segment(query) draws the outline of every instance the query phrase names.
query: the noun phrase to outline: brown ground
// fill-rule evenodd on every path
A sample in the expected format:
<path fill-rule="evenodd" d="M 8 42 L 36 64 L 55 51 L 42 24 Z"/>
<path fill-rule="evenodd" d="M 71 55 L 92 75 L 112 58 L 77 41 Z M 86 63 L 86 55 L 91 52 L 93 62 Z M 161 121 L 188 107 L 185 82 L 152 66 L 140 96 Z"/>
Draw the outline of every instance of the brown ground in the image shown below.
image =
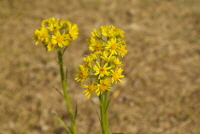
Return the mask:
<path fill-rule="evenodd" d="M 89 100 L 84 97 L 80 84 L 74 81 L 77 66 L 82 63 L 82 56 L 88 53 L 87 46 L 85 40 L 90 34 L 91 30 L 105 24 L 112 24 L 124 30 L 129 52 L 123 60 L 124 64 L 125 76 L 124 81 L 121 85 L 113 87 L 112 96 L 112 100 L 109 111 L 110 129 L 114 132 L 124 132 L 124 134 L 200 134 L 200 0 L 88 0 L 14 0 L 0 0 L 0 134 L 65 134 L 67 133 L 58 121 L 53 113 L 56 112 L 67 122 L 68 118 L 64 100 L 54 88 L 54 86 L 60 88 L 60 77 L 57 62 L 56 51 L 50 52 L 46 52 L 42 46 L 34 46 L 32 39 L 32 33 L 40 24 L 42 20 L 50 17 L 54 17 L 64 19 L 68 19 L 79 26 L 80 30 L 79 38 L 71 44 L 65 55 L 65 66 L 70 70 L 69 79 L 69 92 L 74 104 L 78 104 L 79 108 L 79 114 L 77 120 L 78 130 L 79 134 L 101 134 L 100 126 L 95 109 L 98 109 L 97 98 Z"/>

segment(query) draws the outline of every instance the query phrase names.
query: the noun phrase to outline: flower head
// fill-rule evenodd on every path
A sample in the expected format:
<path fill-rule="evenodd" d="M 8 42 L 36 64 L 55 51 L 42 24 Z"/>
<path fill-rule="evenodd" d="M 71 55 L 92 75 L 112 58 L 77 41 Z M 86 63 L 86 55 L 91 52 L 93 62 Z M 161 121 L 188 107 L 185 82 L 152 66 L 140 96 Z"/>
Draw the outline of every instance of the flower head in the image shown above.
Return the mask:
<path fill-rule="evenodd" d="M 108 41 L 106 47 L 105 48 L 113 55 L 117 55 L 117 51 L 119 50 L 119 44 L 116 39 L 117 38 L 112 38 L 112 39 Z"/>
<path fill-rule="evenodd" d="M 40 32 L 40 37 L 41 41 L 48 42 L 49 41 L 49 37 L 50 37 L 47 29 L 45 28 L 47 27 L 41 27 Z"/>
<path fill-rule="evenodd" d="M 123 70 L 124 69 L 120 68 L 118 69 L 114 70 L 116 71 L 112 70 L 111 71 L 112 79 L 112 83 L 114 83 L 115 82 L 116 83 L 121 82 L 123 81 L 119 78 L 123 78 L 125 76 L 121 74 Z"/>
<path fill-rule="evenodd" d="M 99 62 L 96 62 L 96 66 L 95 64 L 94 67 L 95 75 L 98 75 L 98 79 L 102 78 L 101 77 L 107 76 L 111 73 L 110 72 L 109 70 L 113 67 L 109 67 L 107 62 L 103 67 L 101 66 L 100 66 Z"/>
<path fill-rule="evenodd" d="M 89 45 L 89 49 L 92 51 L 100 52 L 103 48 L 103 43 L 100 41 L 94 38 L 91 38 Z"/>
<path fill-rule="evenodd" d="M 126 48 L 126 42 L 124 41 L 122 41 L 120 46 L 118 50 L 120 56 L 122 57 L 126 54 L 128 50 Z"/>
<path fill-rule="evenodd" d="M 88 57 L 83 58 L 83 59 L 85 62 L 85 64 L 84 65 L 89 68 L 92 68 L 92 63 L 93 59 L 92 58 L 88 56 Z"/>
<path fill-rule="evenodd" d="M 96 92 L 98 96 L 103 92 L 106 90 L 108 90 L 108 92 L 111 87 L 111 82 L 110 78 L 104 78 L 106 79 L 101 79 L 99 84 L 97 84 L 97 88 L 98 87 L 96 91 Z"/>
<path fill-rule="evenodd" d="M 50 19 L 43 20 L 40 27 L 37 29 L 35 31 L 33 35 L 34 41 L 34 42 L 37 46 L 41 41 L 44 46 L 45 46 L 47 51 L 51 51 L 55 48 L 60 48 L 68 46 L 71 42 L 73 40 L 77 38 L 78 34 L 78 28 L 76 24 L 73 24 L 67 20 L 63 20 L 52 18 L 48 18 Z"/>
<path fill-rule="evenodd" d="M 56 45 L 51 42 L 48 42 L 47 47 L 47 51 L 52 51 L 54 48 L 55 46 Z"/>
<path fill-rule="evenodd" d="M 83 88 L 86 88 L 86 90 L 84 90 L 85 94 L 86 97 L 87 95 L 87 98 L 90 98 L 91 95 L 95 93 L 97 86 L 96 87 L 96 82 L 92 82 L 92 84 L 88 85 L 83 85 Z"/>
<path fill-rule="evenodd" d="M 33 35 L 34 41 L 35 44 L 38 45 L 41 37 L 41 33 L 39 29 L 36 29 Z"/>
<path fill-rule="evenodd" d="M 115 33 L 114 32 L 114 26 L 110 26 L 106 25 L 107 26 L 102 26 L 101 25 L 100 30 L 103 36 L 104 35 L 106 37 L 113 37 Z"/>
<path fill-rule="evenodd" d="M 46 21 L 46 22 L 48 25 L 48 29 L 51 31 L 58 31 L 62 26 L 63 25 L 59 23 L 59 19 L 51 18 Z"/>
<path fill-rule="evenodd" d="M 69 42 L 70 38 L 69 35 L 64 33 L 62 34 L 58 31 L 56 31 L 54 36 L 53 34 L 52 37 L 52 43 L 54 44 L 58 44 L 59 47 L 63 47 L 63 45 L 66 46 L 68 46 L 70 41 Z"/>
<path fill-rule="evenodd" d="M 73 40 L 77 38 L 78 36 L 78 28 L 76 24 L 73 24 L 69 22 L 67 24 L 69 29 L 69 33 Z"/>
<path fill-rule="evenodd" d="M 80 65 L 79 66 L 79 72 L 75 75 L 78 77 L 74 79 L 78 82 L 79 81 L 83 82 L 86 78 L 87 80 L 88 74 L 88 68 L 84 67 L 86 66 Z"/>
<path fill-rule="evenodd" d="M 113 61 L 113 64 L 116 66 L 123 66 L 121 60 L 120 62 L 119 58 L 115 57 Z"/>
<path fill-rule="evenodd" d="M 104 51 L 100 57 L 102 59 L 106 61 L 104 62 L 109 62 L 114 59 L 114 57 L 110 52 L 106 51 Z"/>
<path fill-rule="evenodd" d="M 84 66 L 84 70 L 80 71 L 80 68 L 76 80 L 80 80 L 83 84 L 83 81 L 88 80 L 88 81 L 93 84 L 85 85 L 82 87 L 87 89 L 83 91 L 85 92 L 85 94 L 89 99 L 92 93 L 93 95 L 95 90 L 97 96 L 104 94 L 105 91 L 110 91 L 111 87 L 113 84 L 117 84 L 122 81 L 121 78 L 125 76 L 123 74 L 122 76 L 123 69 L 119 67 L 123 66 L 122 61 L 121 63 L 120 58 L 124 56 L 127 52 L 126 48 L 126 44 L 124 40 L 122 39 L 124 36 L 124 32 L 120 29 L 114 26 L 110 26 L 106 25 L 108 26 L 102 26 L 98 29 L 94 29 L 91 33 L 91 35 L 87 41 L 88 47 L 91 52 L 91 53 L 85 56 L 84 59 L 84 64 L 79 66 Z M 84 73 L 82 72 L 87 72 L 87 77 L 82 78 Z M 88 71 L 83 71 L 86 70 Z"/>
<path fill-rule="evenodd" d="M 97 30 L 95 29 L 91 32 L 92 36 L 93 37 L 101 38 L 99 37 L 101 37 L 101 33 Z"/>

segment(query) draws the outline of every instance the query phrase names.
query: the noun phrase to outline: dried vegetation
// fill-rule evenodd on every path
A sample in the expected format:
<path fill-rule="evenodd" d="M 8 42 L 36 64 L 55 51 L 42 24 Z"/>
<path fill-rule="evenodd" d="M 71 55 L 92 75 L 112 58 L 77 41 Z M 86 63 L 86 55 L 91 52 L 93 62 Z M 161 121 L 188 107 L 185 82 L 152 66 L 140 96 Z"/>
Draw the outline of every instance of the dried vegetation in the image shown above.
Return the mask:
<path fill-rule="evenodd" d="M 124 82 L 120 85 L 113 88 L 112 94 L 113 98 L 111 102 L 110 111 L 110 127 L 113 132 L 124 132 L 124 134 L 200 134 L 200 24 L 200 0 L 194 0 L 94 0 L 41 0 L 43 1 L 35 0 L 30 1 L 24 0 L 0 0 L 0 110 L 0 134 L 62 134 L 66 133 L 62 126 L 57 120 L 53 112 L 57 112 L 63 119 L 68 120 L 66 107 L 64 101 L 53 87 L 60 88 L 59 74 L 57 62 L 56 51 L 52 52 L 46 52 L 42 46 L 37 47 L 34 45 L 31 37 L 34 30 L 39 26 L 41 21 L 50 17 L 69 19 L 72 23 L 77 23 L 80 29 L 80 34 L 78 39 L 71 44 L 65 56 L 65 65 L 69 70 L 69 92 L 74 104 L 79 104 L 79 115 L 77 120 L 78 130 L 80 134 L 101 134 L 100 126 L 94 106 L 99 101 L 95 98 L 88 100 L 83 96 L 82 89 L 79 84 L 74 81 L 77 65 L 82 64 L 82 56 L 88 53 L 87 46 L 85 40 L 90 34 L 91 30 L 105 24 L 112 24 L 124 30 L 125 32 L 129 52 L 123 60 L 125 71 L 125 75 Z"/>

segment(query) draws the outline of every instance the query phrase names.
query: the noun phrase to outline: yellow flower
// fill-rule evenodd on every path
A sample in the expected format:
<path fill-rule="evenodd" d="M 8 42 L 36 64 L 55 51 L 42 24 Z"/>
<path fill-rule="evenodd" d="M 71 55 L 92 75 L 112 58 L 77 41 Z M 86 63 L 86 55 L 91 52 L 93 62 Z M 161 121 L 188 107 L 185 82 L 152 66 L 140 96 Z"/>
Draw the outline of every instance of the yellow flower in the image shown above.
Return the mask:
<path fill-rule="evenodd" d="M 92 63 L 93 59 L 92 59 L 88 56 L 82 59 L 86 62 L 85 63 L 84 65 L 89 68 L 93 67 L 92 66 Z"/>
<path fill-rule="evenodd" d="M 89 49 L 92 51 L 97 51 L 97 52 L 102 50 L 103 48 L 103 43 L 101 41 L 94 39 L 96 38 L 91 38 L 89 46 Z"/>
<path fill-rule="evenodd" d="M 99 96 L 103 91 L 108 90 L 111 88 L 111 80 L 108 78 L 107 78 L 100 80 L 100 83 L 98 84 L 97 85 L 98 88 L 97 88 L 96 92 L 98 96 Z"/>
<path fill-rule="evenodd" d="M 66 46 L 68 46 L 70 42 L 69 43 L 69 39 L 70 39 L 68 34 L 64 34 L 64 32 L 61 36 L 61 34 L 58 30 L 57 32 L 56 30 L 55 35 L 52 35 L 52 43 L 54 44 L 58 44 L 59 47 L 63 47 L 63 45 Z"/>
<path fill-rule="evenodd" d="M 115 36 L 120 38 L 124 38 L 124 31 L 123 31 L 119 28 L 115 27 L 114 32 L 115 32 Z"/>
<path fill-rule="evenodd" d="M 56 45 L 51 42 L 50 41 L 47 45 L 47 51 L 52 51 L 54 48 L 55 46 Z"/>
<path fill-rule="evenodd" d="M 121 82 L 123 81 L 119 78 L 121 78 L 125 76 L 121 74 L 123 70 L 124 69 L 120 68 L 118 69 L 114 70 L 116 71 L 111 70 L 112 79 L 112 83 L 114 83 L 115 82 L 116 83 Z"/>
<path fill-rule="evenodd" d="M 71 22 L 67 20 L 61 20 L 60 22 L 62 26 L 65 25 L 67 25 L 68 28 L 68 24 L 71 24 Z"/>
<path fill-rule="evenodd" d="M 73 39 L 77 38 L 78 34 L 78 28 L 76 24 L 72 24 L 70 21 L 66 20 L 62 20 L 53 18 L 48 18 L 50 19 L 43 20 L 40 27 L 37 29 L 35 31 L 33 35 L 34 41 L 35 44 L 38 45 L 40 41 L 41 41 L 44 46 L 48 52 L 49 51 L 53 50 L 56 47 L 60 47 L 67 46 L 71 43 L 72 39 Z"/>
<path fill-rule="evenodd" d="M 95 91 L 97 87 L 96 86 L 96 82 L 92 82 L 92 84 L 88 85 L 82 85 L 84 86 L 82 87 L 87 89 L 82 92 L 85 92 L 85 96 L 87 96 L 88 100 L 90 98 L 91 94 L 95 93 Z"/>
<path fill-rule="evenodd" d="M 101 58 L 107 62 L 109 62 L 115 57 L 107 51 L 104 51 L 100 57 Z"/>
<path fill-rule="evenodd" d="M 116 66 L 123 66 L 122 62 L 119 60 L 120 59 L 115 57 L 115 60 L 114 58 L 113 62 L 115 65 Z"/>
<path fill-rule="evenodd" d="M 109 78 L 104 78 L 106 79 L 102 80 L 105 85 L 110 86 L 111 84 L 111 79 Z"/>
<path fill-rule="evenodd" d="M 76 24 L 73 24 L 69 22 L 67 24 L 69 29 L 69 33 L 72 38 L 72 39 L 76 39 L 78 36 L 78 28 Z"/>
<path fill-rule="evenodd" d="M 51 31 L 56 31 L 58 30 L 63 26 L 59 24 L 59 19 L 51 18 L 47 20 L 48 24 L 48 29 Z"/>
<path fill-rule="evenodd" d="M 39 29 L 36 29 L 33 35 L 34 41 L 35 44 L 38 45 L 40 40 L 41 32 L 40 33 Z"/>
<path fill-rule="evenodd" d="M 101 77 L 107 76 L 111 73 L 110 72 L 109 70 L 113 67 L 108 67 L 108 63 L 106 63 L 102 68 L 98 62 L 96 62 L 96 66 L 95 64 L 93 69 L 95 70 L 95 75 L 98 75 L 98 79 L 102 78 Z"/>
<path fill-rule="evenodd" d="M 79 65 L 79 72 L 75 75 L 78 77 L 74 79 L 78 82 L 79 81 L 83 82 L 86 78 L 87 80 L 88 74 L 88 68 L 84 67 L 83 65 Z"/>
<path fill-rule="evenodd" d="M 89 50 L 93 52 L 85 56 L 84 60 L 85 62 L 83 66 L 88 70 L 86 71 L 80 71 L 77 74 L 78 78 L 77 76 L 76 80 L 83 81 L 86 79 L 88 79 L 95 84 L 84 85 L 83 87 L 87 89 L 85 91 L 84 89 L 85 94 L 89 99 L 92 93 L 93 94 L 95 89 L 96 91 L 97 96 L 98 96 L 103 92 L 107 90 L 110 91 L 110 89 L 113 83 L 118 83 L 122 81 L 121 78 L 125 77 L 122 75 L 123 69 L 119 67 L 124 65 L 122 63 L 119 58 L 119 57 L 123 57 L 127 52 L 126 48 L 126 44 L 124 40 L 121 39 L 124 37 L 124 33 L 121 29 L 111 25 L 111 26 L 105 25 L 107 26 L 102 26 L 98 29 L 94 29 L 91 33 L 91 36 L 87 39 L 87 43 L 89 46 Z M 82 77 L 84 73 L 79 73 L 81 72 L 87 72 L 87 77 Z"/>
<path fill-rule="evenodd" d="M 94 37 L 100 38 L 101 36 L 98 30 L 94 29 L 91 33 L 93 38 Z"/>
<path fill-rule="evenodd" d="M 123 56 L 129 51 L 127 50 L 126 49 L 126 42 L 124 41 L 122 41 L 121 45 L 118 51 L 120 56 L 124 57 Z"/>
<path fill-rule="evenodd" d="M 95 61 L 96 60 L 98 55 L 102 53 L 100 52 L 96 52 L 92 53 L 86 57 L 91 58 L 89 59 Z"/>
<path fill-rule="evenodd" d="M 49 35 L 48 30 L 44 27 L 42 27 L 40 31 L 40 37 L 41 41 L 48 42 L 49 40 Z"/>
<path fill-rule="evenodd" d="M 114 32 L 114 26 L 110 25 L 112 26 L 109 26 L 105 25 L 107 26 L 102 26 L 101 25 L 100 30 L 102 34 L 103 35 L 107 37 L 113 37 L 115 33 Z"/>
<path fill-rule="evenodd" d="M 47 26 L 49 22 L 47 18 L 46 20 L 43 20 L 41 24 L 43 26 L 41 27 L 46 27 L 46 24 Z"/>
<path fill-rule="evenodd" d="M 107 44 L 106 49 L 113 55 L 117 55 L 117 50 L 119 50 L 119 42 L 118 44 L 116 38 L 113 38 L 107 42 Z"/>

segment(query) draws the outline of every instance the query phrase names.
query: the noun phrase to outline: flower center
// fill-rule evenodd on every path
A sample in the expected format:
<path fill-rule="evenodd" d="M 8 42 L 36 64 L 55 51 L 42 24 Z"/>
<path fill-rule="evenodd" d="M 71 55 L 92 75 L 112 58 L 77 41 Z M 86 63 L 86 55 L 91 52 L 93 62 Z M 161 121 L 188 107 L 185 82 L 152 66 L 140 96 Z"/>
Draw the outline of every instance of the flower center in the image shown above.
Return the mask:
<path fill-rule="evenodd" d="M 104 68 L 100 68 L 99 71 L 100 73 L 104 73 L 105 69 Z"/>
<path fill-rule="evenodd" d="M 88 88 L 89 92 L 94 92 L 94 88 L 95 89 L 93 85 L 90 85 Z"/>
<path fill-rule="evenodd" d="M 55 26 L 52 28 L 55 30 L 57 30 L 57 27 Z"/>
<path fill-rule="evenodd" d="M 63 37 L 61 36 L 57 36 L 57 39 L 56 37 L 57 42 L 62 42 L 63 41 Z"/>
<path fill-rule="evenodd" d="M 100 85 L 100 90 L 103 91 L 105 91 L 107 89 L 107 85 L 103 84 Z"/>
<path fill-rule="evenodd" d="M 101 49 L 101 47 L 98 43 L 96 46 L 95 44 L 95 49 L 96 51 L 100 51 Z"/>
<path fill-rule="evenodd" d="M 115 80 L 119 79 L 119 75 L 121 75 L 117 72 L 116 71 L 113 75 L 113 77 Z"/>
<path fill-rule="evenodd" d="M 117 46 L 116 44 L 112 44 L 110 48 L 113 50 L 116 50 Z"/>
<path fill-rule="evenodd" d="M 87 74 L 85 72 L 81 72 L 80 74 L 80 78 L 82 78 L 83 79 L 87 77 Z"/>

